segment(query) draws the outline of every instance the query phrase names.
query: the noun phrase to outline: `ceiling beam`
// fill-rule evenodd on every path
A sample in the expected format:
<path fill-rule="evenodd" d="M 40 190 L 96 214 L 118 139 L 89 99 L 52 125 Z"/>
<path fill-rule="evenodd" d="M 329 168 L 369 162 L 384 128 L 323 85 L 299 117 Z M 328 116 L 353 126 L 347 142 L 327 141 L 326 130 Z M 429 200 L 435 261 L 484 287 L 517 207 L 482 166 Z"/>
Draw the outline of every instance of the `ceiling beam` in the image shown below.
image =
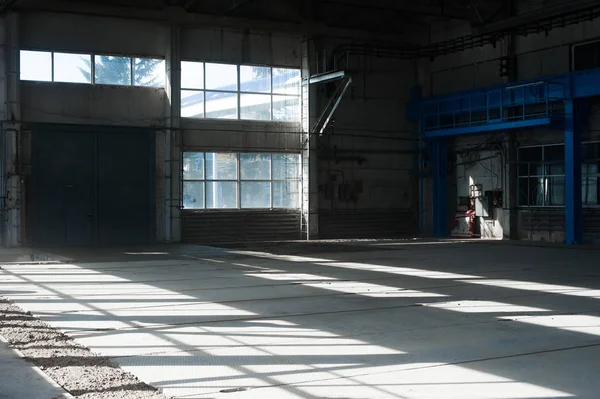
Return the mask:
<path fill-rule="evenodd" d="M 377 10 L 388 12 L 409 13 L 430 16 L 443 17 L 462 20 L 475 21 L 475 14 L 470 10 L 458 8 L 454 6 L 443 3 L 437 4 L 427 4 L 418 2 L 413 0 L 409 1 L 397 1 L 393 0 L 377 1 L 369 3 L 362 2 L 355 0 L 346 1 L 338 0 L 324 0 L 319 2 L 320 6 L 324 4 L 341 7 L 357 8 Z"/>
<path fill-rule="evenodd" d="M 207 14 L 188 12 L 182 7 L 167 7 L 163 10 L 132 8 L 64 0 L 45 1 L 41 0 L 19 0 L 18 11 L 25 12 L 49 12 L 117 18 L 146 21 L 152 21 L 185 27 L 239 29 L 246 29 L 284 33 L 301 36 L 319 36 L 343 39 L 367 40 L 383 42 L 405 42 L 408 38 L 404 35 L 391 32 L 382 32 L 356 28 L 344 28 L 331 26 L 321 22 L 305 20 L 300 22 L 291 22 L 239 17 L 235 16 L 218 16 Z"/>
<path fill-rule="evenodd" d="M 584 11 L 598 7 L 600 3 L 596 0 L 581 0 L 579 1 L 574 1 L 557 4 L 554 6 L 547 6 L 541 9 L 491 23 L 481 27 L 476 30 L 475 34 L 485 34 L 503 31 L 507 31 L 513 28 L 546 21 L 553 18 L 564 16 Z"/>
<path fill-rule="evenodd" d="M 254 2 L 256 0 L 231 0 L 231 4 L 228 9 L 227 12 L 231 12 L 247 4 Z"/>

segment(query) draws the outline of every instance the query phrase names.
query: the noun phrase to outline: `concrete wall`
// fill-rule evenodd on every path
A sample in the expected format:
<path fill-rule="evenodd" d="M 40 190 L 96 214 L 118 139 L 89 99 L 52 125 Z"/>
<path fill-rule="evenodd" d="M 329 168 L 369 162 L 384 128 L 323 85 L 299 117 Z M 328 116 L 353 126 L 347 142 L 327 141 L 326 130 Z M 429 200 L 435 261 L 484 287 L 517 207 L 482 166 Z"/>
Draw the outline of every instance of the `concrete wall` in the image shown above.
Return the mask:
<path fill-rule="evenodd" d="M 415 180 L 410 173 L 414 166 L 416 144 L 414 126 L 406 120 L 406 110 L 410 89 L 416 85 L 416 62 L 410 61 L 357 56 L 350 59 L 349 65 L 342 65 L 353 79 L 352 86 L 341 101 L 330 127 L 319 140 L 318 184 L 319 188 L 319 212 L 322 216 L 322 236 L 333 237 L 344 231 L 346 237 L 361 237 L 416 234 L 416 220 L 414 210 L 416 205 Z M 319 85 L 318 91 L 316 115 L 320 114 L 329 100 L 333 87 Z M 381 221 L 388 218 L 390 227 Z M 414 211 L 406 213 L 398 211 Z"/>
<path fill-rule="evenodd" d="M 165 90 L 161 88 L 133 87 L 62 83 L 33 82 L 23 81 L 21 85 L 21 103 L 22 121 L 26 123 L 57 123 L 90 124 L 146 127 L 157 127 L 164 126 L 165 120 L 165 104 L 167 100 Z"/>
<path fill-rule="evenodd" d="M 415 67 L 413 62 L 368 57 L 364 59 L 360 58 L 354 70 L 351 65 L 350 71 L 353 81 L 350 91 L 344 97 L 336 113 L 331 128 L 320 141 L 319 176 L 319 184 L 322 188 L 319 203 L 320 208 L 329 210 L 342 209 L 410 209 L 413 204 L 413 188 L 414 182 L 409 173 L 413 166 L 415 145 L 414 126 L 406 120 L 406 107 L 410 90 L 415 84 Z M 333 181 L 340 183 L 358 183 L 362 188 L 362 192 L 357 193 L 356 200 L 346 201 L 334 198 L 327 194 L 326 186 Z M 329 100 L 326 87 L 320 87 L 319 103 L 323 109 L 325 102 Z"/>
<path fill-rule="evenodd" d="M 516 57 L 515 72 L 515 80 L 527 79 L 569 72 L 571 65 L 571 51 L 572 45 L 600 39 L 600 25 L 597 19 L 561 28 L 557 28 L 548 32 L 515 37 L 514 49 Z M 489 45 L 435 58 L 430 65 L 431 94 L 437 95 L 502 83 L 508 79 L 500 77 L 501 58 L 510 55 L 509 48 L 509 40 L 505 38 L 497 42 L 496 46 Z M 446 22 L 433 25 L 431 29 L 431 42 L 437 42 L 471 34 L 471 29 L 467 24 L 454 22 Z M 522 2 L 521 8 L 522 12 L 528 11 L 527 2 Z"/>

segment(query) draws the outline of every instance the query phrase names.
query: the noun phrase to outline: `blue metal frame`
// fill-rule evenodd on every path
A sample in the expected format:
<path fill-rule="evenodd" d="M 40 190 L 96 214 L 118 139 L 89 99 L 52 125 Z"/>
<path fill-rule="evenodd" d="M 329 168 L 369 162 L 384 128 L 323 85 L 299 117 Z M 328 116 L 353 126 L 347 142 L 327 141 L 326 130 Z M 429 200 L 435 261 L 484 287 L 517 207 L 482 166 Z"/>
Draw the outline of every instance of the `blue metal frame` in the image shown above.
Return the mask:
<path fill-rule="evenodd" d="M 582 227 L 582 156 L 581 121 L 578 114 L 578 108 L 575 100 L 566 100 L 564 103 L 565 123 L 564 136 L 565 158 L 565 242 L 568 246 L 582 243 L 583 228 Z"/>
<path fill-rule="evenodd" d="M 432 165 L 433 189 L 433 231 L 436 238 L 449 236 L 447 200 L 448 187 L 447 174 L 447 137 L 543 126 L 565 130 L 565 243 L 570 245 L 582 242 L 581 149 L 581 131 L 582 121 L 586 116 L 580 103 L 587 97 L 600 96 L 600 68 L 494 86 L 448 95 L 422 99 L 418 89 L 412 89 L 407 113 L 409 120 L 420 123 L 418 133 L 420 151 L 418 156 L 419 198 L 419 224 L 423 235 L 423 181 L 427 163 Z M 430 149 L 430 160 L 424 157 L 425 141 Z M 564 103 L 563 109 L 554 105 Z"/>

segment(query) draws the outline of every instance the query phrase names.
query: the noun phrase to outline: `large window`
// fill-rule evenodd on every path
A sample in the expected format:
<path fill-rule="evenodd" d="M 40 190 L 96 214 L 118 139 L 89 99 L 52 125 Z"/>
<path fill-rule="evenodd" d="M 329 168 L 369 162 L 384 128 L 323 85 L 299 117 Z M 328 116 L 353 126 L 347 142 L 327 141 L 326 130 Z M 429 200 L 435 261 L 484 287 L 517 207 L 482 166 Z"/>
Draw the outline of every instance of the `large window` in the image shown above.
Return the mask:
<path fill-rule="evenodd" d="M 55 82 L 102 84 L 131 86 L 164 87 L 165 81 L 165 61 L 160 59 L 128 57 L 120 56 L 66 53 L 21 50 L 20 55 L 20 80 Z"/>
<path fill-rule="evenodd" d="M 181 76 L 182 98 L 181 111 L 182 117 L 234 119 L 291 122 L 300 122 L 300 70 L 296 69 L 278 68 L 259 66 L 234 65 L 183 61 L 181 65 L 182 72 Z"/>
<path fill-rule="evenodd" d="M 565 183 L 564 144 L 520 148 L 518 152 L 519 161 L 518 176 L 519 206 L 540 207 L 565 206 Z M 582 204 L 587 205 L 599 205 L 598 185 L 599 181 L 600 143 L 583 143 L 582 181 Z"/>
<path fill-rule="evenodd" d="M 600 148 L 600 143 L 585 143 L 583 146 L 583 155 L 582 176 L 583 176 L 582 199 L 584 205 L 600 205 Z"/>
<path fill-rule="evenodd" d="M 300 186 L 301 164 L 299 154 L 241 153 L 211 153 L 185 152 L 183 156 L 183 208 L 188 209 L 230 209 L 234 208 L 253 209 L 269 209 L 278 208 L 297 209 L 300 205 Z"/>

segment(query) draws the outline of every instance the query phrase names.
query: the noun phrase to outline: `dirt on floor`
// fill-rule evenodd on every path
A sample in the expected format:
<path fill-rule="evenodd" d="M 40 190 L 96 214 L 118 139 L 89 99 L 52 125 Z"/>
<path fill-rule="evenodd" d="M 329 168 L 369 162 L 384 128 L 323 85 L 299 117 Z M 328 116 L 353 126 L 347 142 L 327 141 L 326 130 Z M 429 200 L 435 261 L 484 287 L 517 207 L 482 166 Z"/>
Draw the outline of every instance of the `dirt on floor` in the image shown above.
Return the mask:
<path fill-rule="evenodd" d="M 89 349 L 78 344 L 70 338 L 53 327 L 19 308 L 3 297 L 0 297 L 0 334 L 15 348 L 21 351 L 25 358 L 35 364 L 51 378 L 76 398 L 90 399 L 166 399 L 166 397 L 154 388 L 142 382 L 130 373 L 126 372 L 108 358 L 93 353 Z"/>

